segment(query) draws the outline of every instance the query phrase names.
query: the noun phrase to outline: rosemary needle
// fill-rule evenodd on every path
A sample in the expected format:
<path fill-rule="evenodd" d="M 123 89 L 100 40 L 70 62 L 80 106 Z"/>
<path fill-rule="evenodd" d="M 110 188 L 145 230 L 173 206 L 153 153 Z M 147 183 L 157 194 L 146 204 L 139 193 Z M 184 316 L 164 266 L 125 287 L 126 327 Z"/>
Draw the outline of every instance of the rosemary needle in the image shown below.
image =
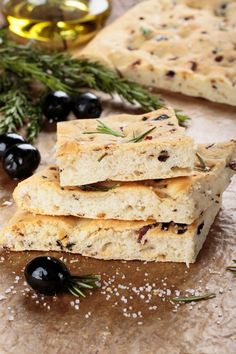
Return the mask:
<path fill-rule="evenodd" d="M 91 184 L 89 185 L 85 185 L 78 187 L 81 189 L 85 191 L 99 191 L 106 192 L 113 189 L 117 188 L 119 185 L 120 184 L 116 184 L 108 186 L 102 185 Z"/>
<path fill-rule="evenodd" d="M 234 264 L 230 266 L 227 266 L 226 269 L 227 270 L 233 273 L 234 277 L 236 277 L 236 260 L 233 260 L 233 262 Z"/>
<path fill-rule="evenodd" d="M 171 299 L 172 301 L 177 302 L 183 302 L 185 303 L 194 301 L 198 301 L 211 299 L 216 297 L 215 293 L 208 293 L 201 295 L 197 296 L 181 297 L 176 297 Z"/>
<path fill-rule="evenodd" d="M 150 133 L 156 129 L 156 127 L 154 127 L 150 129 L 144 133 L 141 134 L 137 136 L 134 135 L 133 138 L 128 141 L 128 142 L 132 142 L 136 143 L 141 141 Z"/>
<path fill-rule="evenodd" d="M 197 152 L 196 155 L 198 159 L 201 166 L 201 170 L 208 172 L 206 171 L 210 171 L 210 169 L 206 164 L 202 156 Z"/>
<path fill-rule="evenodd" d="M 116 137 L 120 137 L 124 138 L 126 136 L 123 133 L 116 131 L 112 129 L 104 123 L 102 121 L 98 120 L 97 119 L 98 125 L 95 131 L 90 131 L 82 133 L 85 134 L 106 134 L 111 135 Z"/>

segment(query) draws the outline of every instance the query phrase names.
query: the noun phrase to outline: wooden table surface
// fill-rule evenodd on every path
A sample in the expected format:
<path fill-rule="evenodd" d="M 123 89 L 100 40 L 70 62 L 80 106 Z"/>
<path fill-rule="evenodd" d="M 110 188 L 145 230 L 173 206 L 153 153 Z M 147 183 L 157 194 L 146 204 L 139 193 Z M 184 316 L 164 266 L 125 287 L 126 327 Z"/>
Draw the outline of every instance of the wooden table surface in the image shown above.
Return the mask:
<path fill-rule="evenodd" d="M 102 274 L 102 288 L 87 297 L 78 304 L 72 296 L 66 295 L 53 298 L 37 297 L 24 283 L 22 271 L 27 262 L 40 252 L 12 253 L 3 251 L 0 255 L 0 354 L 39 354 L 114 353 L 203 354 L 236 354 L 236 282 L 232 275 L 224 270 L 236 256 L 235 242 L 236 216 L 236 178 L 224 194 L 222 209 L 213 226 L 196 263 L 187 268 L 184 264 L 105 261 L 100 261 L 78 256 L 59 253 L 51 253 L 63 258 L 74 274 L 97 272 Z M 235 138 L 236 134 L 236 109 L 228 106 L 210 103 L 202 99 L 194 99 L 174 94 L 163 94 L 164 98 L 173 106 L 182 108 L 192 119 L 187 132 L 195 138 L 197 142 L 215 142 Z M 15 184 L 0 170 L 0 219 L 1 225 L 5 224 L 14 211 L 11 194 Z M 184 294 L 187 289 L 216 292 L 217 298 L 193 305 L 189 304 L 182 305 L 177 308 L 168 301 L 179 291 Z M 41 152 L 43 165 L 52 162 L 56 138 L 54 133 L 45 132 L 40 135 L 38 145 Z M 138 1 L 113 0 L 113 11 L 109 21 Z M 117 102 L 106 102 L 104 113 L 135 111 Z"/>

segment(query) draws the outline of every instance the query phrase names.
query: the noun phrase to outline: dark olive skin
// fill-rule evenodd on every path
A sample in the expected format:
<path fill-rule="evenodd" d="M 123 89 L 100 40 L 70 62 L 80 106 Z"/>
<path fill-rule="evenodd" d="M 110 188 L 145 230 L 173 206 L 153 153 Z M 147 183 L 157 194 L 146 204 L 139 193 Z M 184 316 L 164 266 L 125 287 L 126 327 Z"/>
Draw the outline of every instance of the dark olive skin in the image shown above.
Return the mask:
<path fill-rule="evenodd" d="M 21 143 L 13 146 L 6 151 L 3 157 L 3 167 L 5 171 L 11 178 L 16 179 L 21 179 L 26 178 L 32 175 L 32 174 L 37 168 L 40 162 L 41 158 L 40 154 L 37 148 L 29 144 L 25 143 Z"/>
<path fill-rule="evenodd" d="M 25 139 L 21 136 L 19 134 L 13 133 L 7 133 L 5 134 L 1 134 L 0 137 L 0 158 L 2 158 L 6 151 L 13 146 L 20 143 L 25 143 Z"/>
<path fill-rule="evenodd" d="M 46 295 L 54 295 L 61 292 L 65 290 L 68 279 L 70 279 L 70 274 L 65 264 L 61 261 L 55 258 L 48 256 L 42 256 L 35 258 L 29 262 L 25 268 L 24 273 L 27 283 L 37 292 Z"/>
<path fill-rule="evenodd" d="M 46 96 L 43 103 L 43 108 L 42 106 L 43 113 L 49 123 L 55 123 L 66 120 L 71 110 L 72 105 L 70 96 L 65 93 L 65 92 L 61 91 L 57 91 L 51 93 Z"/>
<path fill-rule="evenodd" d="M 86 93 L 82 93 L 79 97 L 75 99 L 73 105 L 72 110 L 77 119 L 90 118 L 99 118 L 102 112 L 102 106 L 100 101 L 98 97 L 92 93 L 88 92 L 84 92 Z"/>

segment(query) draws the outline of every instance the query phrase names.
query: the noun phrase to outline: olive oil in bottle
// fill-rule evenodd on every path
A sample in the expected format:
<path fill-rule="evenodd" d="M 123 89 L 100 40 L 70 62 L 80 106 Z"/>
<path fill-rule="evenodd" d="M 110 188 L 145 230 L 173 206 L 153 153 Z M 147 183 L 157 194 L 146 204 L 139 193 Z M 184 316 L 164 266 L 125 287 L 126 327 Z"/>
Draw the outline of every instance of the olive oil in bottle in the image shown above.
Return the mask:
<path fill-rule="evenodd" d="M 4 12 L 11 32 L 20 37 L 36 40 L 49 47 L 56 48 L 63 48 L 80 44 L 87 41 L 93 37 L 97 31 L 101 29 L 104 24 L 105 20 L 109 13 L 110 7 L 109 0 L 5 0 Z"/>

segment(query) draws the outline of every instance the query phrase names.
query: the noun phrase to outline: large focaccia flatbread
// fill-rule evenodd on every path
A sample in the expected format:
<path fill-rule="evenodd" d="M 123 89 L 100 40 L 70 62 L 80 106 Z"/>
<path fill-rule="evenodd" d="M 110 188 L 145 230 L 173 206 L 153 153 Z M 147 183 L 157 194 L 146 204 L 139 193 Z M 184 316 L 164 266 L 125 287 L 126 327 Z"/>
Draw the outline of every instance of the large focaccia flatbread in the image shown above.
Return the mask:
<path fill-rule="evenodd" d="M 110 182 L 89 186 L 82 189 L 78 187 L 60 188 L 59 173 L 57 166 L 50 166 L 18 184 L 13 195 L 19 209 L 37 214 L 64 216 L 71 215 L 81 217 L 96 219 L 141 220 L 153 219 L 159 222 L 173 222 L 190 224 L 199 217 L 201 213 L 211 205 L 213 199 L 219 198 L 227 187 L 234 172 L 227 166 L 236 153 L 236 142 L 230 142 L 198 146 L 198 152 L 207 166 L 205 172 L 196 156 L 195 169 L 192 177 L 181 177 L 156 181 L 152 180 L 137 182 L 122 182 L 116 183 Z M 112 188 L 106 191 L 106 187 Z"/>
<path fill-rule="evenodd" d="M 205 240 L 216 215 L 220 208 L 220 200 L 215 200 L 203 215 L 191 225 L 168 223 L 163 223 L 136 221 L 98 220 L 82 219 L 75 217 L 62 217 L 39 215 L 35 215 L 25 212 L 18 211 L 0 235 L 0 247 L 6 248 L 15 251 L 35 250 L 42 251 L 62 251 L 74 253 L 79 253 L 85 256 L 108 260 L 112 259 L 154 261 L 166 261 L 190 263 L 195 262 L 197 255 L 201 248 Z"/>
<path fill-rule="evenodd" d="M 236 105 L 236 46 L 235 42 L 236 34 L 236 0 L 174 0 L 149 0 L 140 3 L 102 31 L 81 53 L 85 57 L 98 60 L 117 70 L 124 76 L 141 84 L 183 93 L 192 96 L 203 97 L 212 101 Z"/>

